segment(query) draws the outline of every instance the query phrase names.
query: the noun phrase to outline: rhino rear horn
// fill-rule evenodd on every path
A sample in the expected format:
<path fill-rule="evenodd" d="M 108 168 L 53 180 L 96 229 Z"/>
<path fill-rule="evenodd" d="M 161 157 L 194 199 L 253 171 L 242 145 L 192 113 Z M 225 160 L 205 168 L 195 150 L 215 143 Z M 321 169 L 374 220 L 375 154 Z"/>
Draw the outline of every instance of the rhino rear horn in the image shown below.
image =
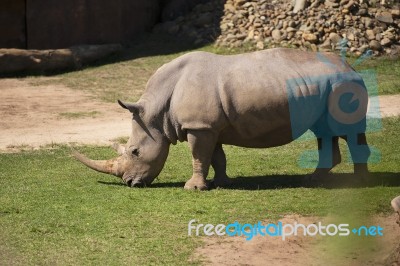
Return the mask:
<path fill-rule="evenodd" d="M 113 175 L 118 177 L 122 177 L 125 171 L 125 161 L 126 159 L 122 156 L 120 156 L 116 158 L 108 160 L 93 160 L 88 158 L 84 155 L 76 151 L 73 151 L 73 156 L 79 161 L 88 167 L 99 172 L 100 172 Z"/>
<path fill-rule="evenodd" d="M 139 105 L 141 104 L 133 103 L 125 103 L 120 100 L 118 100 L 119 105 L 123 108 L 128 110 L 135 115 L 139 115 L 144 112 L 143 106 Z"/>

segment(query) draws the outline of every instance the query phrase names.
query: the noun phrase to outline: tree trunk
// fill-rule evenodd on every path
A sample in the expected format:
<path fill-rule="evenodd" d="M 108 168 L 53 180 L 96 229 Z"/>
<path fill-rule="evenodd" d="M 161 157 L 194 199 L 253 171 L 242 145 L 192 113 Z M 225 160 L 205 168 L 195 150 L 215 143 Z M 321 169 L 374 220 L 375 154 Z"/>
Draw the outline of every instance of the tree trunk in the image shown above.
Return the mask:
<path fill-rule="evenodd" d="M 90 63 L 122 50 L 122 46 L 118 44 L 108 44 L 106 45 L 91 45 L 75 46 L 68 49 L 44 50 L 3 49 L 0 49 L 0 74 L 12 73 L 24 71 L 42 72 L 59 70 L 74 69 L 79 69 L 82 65 Z"/>

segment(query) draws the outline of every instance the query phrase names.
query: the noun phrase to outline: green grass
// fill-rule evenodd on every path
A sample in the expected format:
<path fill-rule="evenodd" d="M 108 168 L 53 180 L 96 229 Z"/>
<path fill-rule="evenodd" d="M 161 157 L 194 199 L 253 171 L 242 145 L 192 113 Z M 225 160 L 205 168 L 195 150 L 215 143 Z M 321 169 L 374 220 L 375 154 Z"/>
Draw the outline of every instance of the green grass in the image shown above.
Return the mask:
<path fill-rule="evenodd" d="M 201 238 L 187 237 L 187 222 L 193 218 L 203 223 L 255 222 L 259 220 L 275 221 L 286 214 L 295 214 L 320 216 L 333 215 L 343 220 L 349 217 L 363 217 L 365 223 L 375 214 L 391 212 L 389 201 L 399 193 L 400 156 L 396 148 L 400 146 L 398 135 L 400 128 L 400 118 L 384 119 L 383 131 L 368 135 L 370 144 L 382 151 L 381 163 L 371 165 L 372 179 L 367 185 L 354 182 L 354 177 L 347 174 L 353 168 L 345 161 L 335 169 L 336 175 L 317 185 L 307 183 L 303 176 L 310 170 L 298 168 L 296 161 L 300 153 L 306 149 L 316 149 L 314 141 L 297 141 L 283 147 L 268 149 L 247 149 L 225 146 L 228 159 L 228 174 L 237 181 L 231 189 L 217 189 L 201 192 L 183 190 L 183 184 L 191 174 L 191 159 L 186 143 L 172 146 L 169 158 L 161 174 L 149 188 L 131 189 L 122 184 L 118 178 L 98 173 L 86 168 L 71 157 L 69 148 L 64 146 L 56 148 L 0 155 L 0 265 L 7 265 L 12 263 L 21 265 L 54 264 L 86 265 L 90 264 L 113 265 L 127 264 L 132 265 L 154 265 L 159 264 L 186 265 L 195 247 L 201 245 Z M 109 158 L 116 155 L 109 147 L 86 146 L 78 148 L 92 158 Z"/>
<path fill-rule="evenodd" d="M 360 65 L 356 66 L 356 70 L 372 69 L 376 71 L 378 87 L 378 92 L 380 95 L 395 94 L 400 93 L 400 59 L 380 58 L 371 58 L 363 61 Z M 354 59 L 349 59 L 349 63 L 354 63 Z"/>
<path fill-rule="evenodd" d="M 43 79 L 40 77 L 32 77 L 26 80 L 33 84 L 62 84 L 74 89 L 87 91 L 95 97 L 107 102 L 114 102 L 118 99 L 123 99 L 131 101 L 135 101 L 139 99 L 145 88 L 146 83 L 150 77 L 160 66 L 185 53 L 196 50 L 212 52 L 219 54 L 236 54 L 250 51 L 249 48 L 241 48 L 233 49 L 220 48 L 209 45 L 202 47 L 193 47 L 184 42 L 178 42 L 170 37 L 150 35 L 138 40 L 134 43 L 121 54 L 117 56 L 101 61 L 97 66 L 90 66 L 79 71 L 70 72 L 62 74 L 56 75 L 54 79 Z M 379 94 L 393 94 L 400 93 L 400 60 L 384 58 L 379 58 L 375 59 L 369 59 L 357 66 L 356 70 L 367 69 L 372 69 L 376 70 L 378 82 L 378 90 Z M 349 62 L 354 63 L 355 58 L 348 58 Z"/>
<path fill-rule="evenodd" d="M 58 114 L 59 118 L 72 119 L 86 118 L 90 117 L 93 118 L 97 117 L 100 113 L 101 112 L 96 111 L 93 111 L 89 112 L 63 112 Z"/>
<path fill-rule="evenodd" d="M 49 149 L 29 150 L 12 154 L 0 154 L 0 265 L 17 264 L 24 265 L 51 264 L 154 265 L 161 264 L 178 265 L 187 264 L 194 248 L 201 245 L 201 238 L 187 237 L 187 222 L 194 218 L 203 223 L 254 222 L 260 220 L 275 221 L 286 214 L 294 214 L 337 217 L 338 221 L 347 219 L 368 222 L 368 218 L 380 213 L 391 213 L 389 202 L 395 196 L 400 194 L 400 156 L 397 149 L 400 145 L 398 134 L 400 127 L 400 118 L 384 119 L 383 131 L 368 135 L 369 143 L 381 151 L 382 159 L 379 163 L 370 165 L 372 179 L 364 184 L 347 173 L 352 172 L 347 153 L 343 152 L 343 163 L 334 169 L 335 175 L 325 178 L 316 184 L 308 183 L 303 176 L 312 170 L 298 168 L 298 158 L 302 151 L 316 148 L 315 141 L 301 140 L 282 147 L 270 149 L 247 149 L 225 146 L 228 159 L 228 173 L 237 183 L 230 189 L 219 189 L 203 192 L 183 191 L 184 182 L 191 176 L 191 162 L 189 149 L 185 143 L 171 147 L 170 156 L 162 172 L 150 188 L 129 189 L 119 179 L 95 172 L 82 166 L 70 156 L 70 149 L 64 146 L 53 146 Z M 195 48 L 152 36 L 131 45 L 123 54 L 78 71 L 56 75 L 52 78 L 30 77 L 26 79 L 33 84 L 62 84 L 74 89 L 90 92 L 93 96 L 109 103 L 119 98 L 135 102 L 140 96 L 148 79 L 158 67 L 178 56 Z M 366 60 L 358 69 L 376 69 L 378 77 L 380 94 L 400 93 L 400 62 L 384 58 Z M 79 149 L 93 158 L 108 158 L 115 155 L 111 148 L 86 146 Z M 197 49 L 224 54 L 240 53 L 248 50 L 231 50 L 216 48 L 211 45 Z M 67 113 L 59 115 L 72 119 L 95 114 L 81 113 Z M 343 151 L 347 150 L 344 143 L 340 143 Z"/>

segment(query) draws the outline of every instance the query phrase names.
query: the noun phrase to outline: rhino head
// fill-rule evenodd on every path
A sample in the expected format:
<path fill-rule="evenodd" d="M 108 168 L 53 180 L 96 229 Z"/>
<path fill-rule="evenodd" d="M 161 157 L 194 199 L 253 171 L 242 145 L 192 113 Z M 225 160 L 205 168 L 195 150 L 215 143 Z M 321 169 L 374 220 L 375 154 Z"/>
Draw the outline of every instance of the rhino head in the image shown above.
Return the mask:
<path fill-rule="evenodd" d="M 151 184 L 161 171 L 168 156 L 170 142 L 158 128 L 150 125 L 157 124 L 157 118 L 149 118 L 150 122 L 146 121 L 144 106 L 140 104 L 136 103 L 131 104 L 122 102 L 118 100 L 118 103 L 124 108 L 128 110 L 133 114 L 132 127 L 132 133 L 124 149 L 120 149 L 121 153 L 120 156 L 109 160 L 92 160 L 74 150 L 74 157 L 87 166 L 97 171 L 113 175 L 121 178 L 128 186 L 133 187 L 146 186 Z"/>

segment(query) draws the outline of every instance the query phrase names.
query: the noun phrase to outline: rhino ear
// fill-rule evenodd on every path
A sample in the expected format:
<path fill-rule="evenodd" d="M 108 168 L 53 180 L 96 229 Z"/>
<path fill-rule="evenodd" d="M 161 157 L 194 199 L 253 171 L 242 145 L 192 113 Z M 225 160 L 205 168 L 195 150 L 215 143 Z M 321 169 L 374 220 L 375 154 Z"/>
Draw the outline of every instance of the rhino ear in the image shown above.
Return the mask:
<path fill-rule="evenodd" d="M 140 105 L 136 103 L 125 103 L 120 100 L 118 100 L 119 105 L 123 108 L 128 110 L 135 115 L 138 115 L 144 111 L 143 106 Z"/>

